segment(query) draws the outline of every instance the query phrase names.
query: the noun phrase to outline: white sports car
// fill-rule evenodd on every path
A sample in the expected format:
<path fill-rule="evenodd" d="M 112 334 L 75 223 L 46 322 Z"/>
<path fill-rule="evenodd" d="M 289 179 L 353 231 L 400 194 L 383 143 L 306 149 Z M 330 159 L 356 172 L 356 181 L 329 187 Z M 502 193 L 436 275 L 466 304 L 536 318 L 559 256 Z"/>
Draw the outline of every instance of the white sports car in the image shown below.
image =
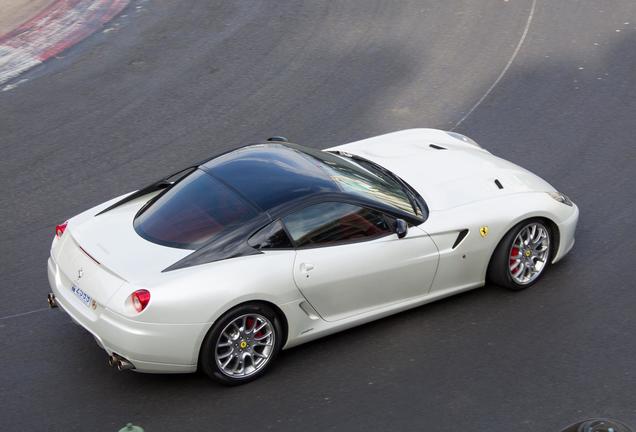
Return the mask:
<path fill-rule="evenodd" d="M 321 151 L 292 144 L 281 138 L 237 149 L 174 173 L 144 188 L 94 207 L 57 226 L 48 263 L 49 305 L 62 307 L 74 320 L 91 333 L 108 354 L 110 365 L 142 372 L 193 372 L 198 368 L 221 383 L 238 384 L 258 378 L 271 366 L 280 350 L 482 285 L 487 281 L 515 290 L 529 287 L 572 248 L 579 210 L 568 198 L 539 177 L 484 150 L 472 140 L 460 134 L 430 129 L 411 129 L 375 137 Z"/>

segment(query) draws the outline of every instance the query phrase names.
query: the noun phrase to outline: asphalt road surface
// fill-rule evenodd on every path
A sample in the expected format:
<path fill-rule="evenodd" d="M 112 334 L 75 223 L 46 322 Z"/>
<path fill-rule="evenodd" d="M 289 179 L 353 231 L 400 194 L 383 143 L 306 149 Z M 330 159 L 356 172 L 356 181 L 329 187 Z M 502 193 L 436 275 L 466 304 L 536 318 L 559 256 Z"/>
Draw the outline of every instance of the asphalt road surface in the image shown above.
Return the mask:
<path fill-rule="evenodd" d="M 0 94 L 0 253 L 0 368 L 0 421 L 2 430 L 117 430 L 129 420 L 142 425 L 148 432 L 173 430 L 240 431 L 555 431 L 586 416 L 611 416 L 636 426 L 636 296 L 635 269 L 636 5 L 632 0 L 353 1 L 135 0 L 102 32 L 15 80 L 28 80 Z M 534 288 L 516 294 L 488 286 L 284 352 L 268 375 L 250 385 L 227 389 L 196 375 L 164 376 L 117 372 L 107 366 L 105 353 L 60 310 L 45 311 L 46 261 L 55 224 L 83 210 L 214 153 L 281 133 L 296 142 L 322 148 L 408 127 L 456 128 L 495 153 L 543 176 L 580 205 L 581 217 L 575 249 Z"/>

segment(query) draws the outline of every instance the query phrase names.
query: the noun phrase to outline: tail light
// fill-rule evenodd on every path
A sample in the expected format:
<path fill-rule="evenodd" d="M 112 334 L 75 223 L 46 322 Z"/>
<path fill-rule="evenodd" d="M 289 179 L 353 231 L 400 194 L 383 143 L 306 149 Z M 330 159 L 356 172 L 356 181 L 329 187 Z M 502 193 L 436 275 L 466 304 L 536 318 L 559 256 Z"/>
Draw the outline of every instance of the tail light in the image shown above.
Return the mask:
<path fill-rule="evenodd" d="M 68 221 L 64 221 L 66 222 L 56 225 L 55 229 L 55 233 L 58 238 L 62 236 L 66 229 L 68 224 Z"/>
<path fill-rule="evenodd" d="M 142 312 L 147 306 L 150 300 L 150 292 L 144 289 L 140 289 L 133 292 L 131 296 L 133 306 L 137 312 Z"/>

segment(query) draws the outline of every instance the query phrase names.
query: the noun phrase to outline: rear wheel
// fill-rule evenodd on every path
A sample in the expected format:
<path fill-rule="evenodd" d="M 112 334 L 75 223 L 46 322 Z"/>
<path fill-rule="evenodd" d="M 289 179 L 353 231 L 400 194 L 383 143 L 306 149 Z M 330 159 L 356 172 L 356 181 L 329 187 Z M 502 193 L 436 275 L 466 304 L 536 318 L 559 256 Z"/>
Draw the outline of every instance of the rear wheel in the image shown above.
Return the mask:
<path fill-rule="evenodd" d="M 521 290 L 532 286 L 544 274 L 550 263 L 552 235 L 550 228 L 543 219 L 529 219 L 518 224 L 506 234 L 497 247 L 491 259 L 488 271 L 488 278 L 496 284 L 512 290 Z"/>
<path fill-rule="evenodd" d="M 270 307 L 256 303 L 239 306 L 229 311 L 220 318 L 211 329 L 203 342 L 200 361 L 201 368 L 209 377 L 223 384 L 234 385 L 245 383 L 253 380 L 263 375 L 273 362 L 280 350 L 283 336 L 280 320 L 276 314 Z"/>

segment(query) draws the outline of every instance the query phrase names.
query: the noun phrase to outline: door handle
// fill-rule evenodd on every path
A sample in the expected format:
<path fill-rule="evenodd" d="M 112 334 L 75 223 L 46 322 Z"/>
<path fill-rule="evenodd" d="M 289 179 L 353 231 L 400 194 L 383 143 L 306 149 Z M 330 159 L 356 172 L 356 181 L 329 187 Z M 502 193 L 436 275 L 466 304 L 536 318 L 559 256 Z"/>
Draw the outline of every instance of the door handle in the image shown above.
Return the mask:
<path fill-rule="evenodd" d="M 306 263 L 302 263 L 300 266 L 300 268 L 301 272 L 306 273 L 307 273 L 314 269 L 314 265 L 312 264 Z"/>

